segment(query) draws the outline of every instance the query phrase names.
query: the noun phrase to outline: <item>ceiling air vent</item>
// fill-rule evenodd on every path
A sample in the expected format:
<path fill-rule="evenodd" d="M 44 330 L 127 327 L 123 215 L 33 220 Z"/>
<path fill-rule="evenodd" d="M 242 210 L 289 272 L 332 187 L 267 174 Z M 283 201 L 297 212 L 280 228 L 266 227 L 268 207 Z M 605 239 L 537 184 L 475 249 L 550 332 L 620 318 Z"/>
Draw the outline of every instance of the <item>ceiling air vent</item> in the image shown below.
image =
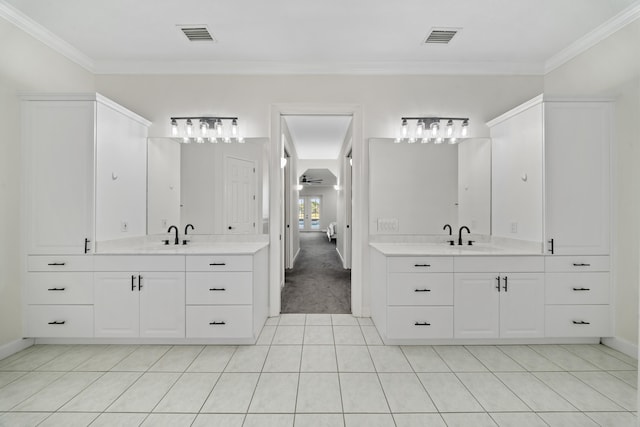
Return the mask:
<path fill-rule="evenodd" d="M 424 42 L 426 44 L 448 44 L 457 33 L 458 33 L 459 29 L 454 29 L 448 28 L 450 29 L 433 29 L 427 37 Z"/>
<path fill-rule="evenodd" d="M 198 41 L 204 41 L 211 42 L 216 41 L 209 32 L 207 27 L 204 25 L 194 25 L 192 26 L 178 26 L 187 38 L 188 40 L 193 42 Z"/>

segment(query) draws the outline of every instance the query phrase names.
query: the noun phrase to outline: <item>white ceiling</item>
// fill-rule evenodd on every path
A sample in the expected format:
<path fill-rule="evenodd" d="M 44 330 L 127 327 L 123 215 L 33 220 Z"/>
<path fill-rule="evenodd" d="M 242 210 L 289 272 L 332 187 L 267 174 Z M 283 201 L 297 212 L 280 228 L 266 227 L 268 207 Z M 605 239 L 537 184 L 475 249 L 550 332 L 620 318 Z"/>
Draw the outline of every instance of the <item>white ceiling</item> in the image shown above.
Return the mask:
<path fill-rule="evenodd" d="M 333 186 L 337 184 L 337 178 L 332 172 L 327 169 L 306 169 L 299 179 L 299 183 L 303 185 L 309 186 L 320 187 Z M 302 176 L 306 176 L 307 180 L 316 181 L 321 180 L 321 182 L 302 182 Z"/>
<path fill-rule="evenodd" d="M 337 159 L 338 157 L 352 118 L 351 116 L 314 115 L 289 115 L 283 116 L 288 128 L 299 159 Z"/>
<path fill-rule="evenodd" d="M 0 0 L 0 16 L 8 19 L 96 73 L 158 73 L 173 72 L 198 73 L 542 73 L 549 68 L 549 61 L 609 20 L 623 20 L 622 15 L 637 17 L 640 2 L 636 0 L 339 0 L 308 1 L 300 0 L 54 0 Z M 217 42 L 188 42 L 176 24 L 206 24 Z M 423 45 L 424 40 L 433 27 L 451 27 L 462 28 L 449 45 Z"/>

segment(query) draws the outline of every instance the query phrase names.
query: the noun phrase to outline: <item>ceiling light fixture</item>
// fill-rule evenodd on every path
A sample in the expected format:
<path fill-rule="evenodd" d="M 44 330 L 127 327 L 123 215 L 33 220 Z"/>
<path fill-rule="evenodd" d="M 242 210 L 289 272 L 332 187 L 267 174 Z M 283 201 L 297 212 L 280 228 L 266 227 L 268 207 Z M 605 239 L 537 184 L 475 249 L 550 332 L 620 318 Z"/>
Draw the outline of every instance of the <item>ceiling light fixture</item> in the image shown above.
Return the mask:
<path fill-rule="evenodd" d="M 215 143 L 221 142 L 230 143 L 234 142 L 241 143 L 245 142 L 244 137 L 241 135 L 237 117 L 214 117 L 209 116 L 205 117 L 170 117 L 171 133 L 172 137 L 180 137 L 183 143 L 197 142 L 200 143 L 208 142 Z M 195 135 L 193 121 L 199 121 L 199 134 Z M 179 121 L 184 121 L 184 131 L 181 135 Z M 225 127 L 224 122 L 229 122 Z"/>
<path fill-rule="evenodd" d="M 422 144 L 431 142 L 438 144 L 445 142 L 452 144 L 456 144 L 468 137 L 469 118 L 443 117 L 402 117 L 400 132 L 400 136 L 394 139 L 395 143 L 407 142 L 411 144 L 420 141 Z M 410 121 L 416 121 L 416 125 L 412 128 Z M 445 123 L 445 127 L 441 126 L 441 121 Z M 455 122 L 462 122 L 456 127 Z"/>

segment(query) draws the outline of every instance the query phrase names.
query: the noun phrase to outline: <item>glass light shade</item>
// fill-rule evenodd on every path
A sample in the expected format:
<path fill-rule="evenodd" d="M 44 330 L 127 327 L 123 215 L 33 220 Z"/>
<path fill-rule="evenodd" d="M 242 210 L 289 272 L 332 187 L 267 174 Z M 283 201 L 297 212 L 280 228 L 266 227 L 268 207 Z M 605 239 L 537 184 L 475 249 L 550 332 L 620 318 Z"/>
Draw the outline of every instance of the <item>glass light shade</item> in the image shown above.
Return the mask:
<path fill-rule="evenodd" d="M 430 124 L 431 136 L 433 137 L 437 137 L 439 132 L 440 128 L 439 122 L 434 122 Z"/>
<path fill-rule="evenodd" d="M 453 135 L 454 125 L 453 127 L 453 122 L 452 120 L 448 120 L 446 127 L 446 135 L 447 137 L 451 137 Z"/>
<path fill-rule="evenodd" d="M 424 131 L 424 122 L 423 120 L 419 120 L 417 123 L 416 130 L 416 137 L 417 139 L 421 139 L 423 137 Z"/>
<path fill-rule="evenodd" d="M 238 135 L 238 127 L 237 120 L 235 119 L 232 120 L 231 131 L 231 136 L 233 137 L 237 137 Z"/>
<path fill-rule="evenodd" d="M 406 119 L 404 119 L 403 121 L 402 119 L 401 132 L 402 138 L 406 138 L 408 134 L 408 124 Z"/>
<path fill-rule="evenodd" d="M 466 138 L 468 135 L 468 126 L 469 124 L 467 120 L 466 120 L 462 123 L 461 130 L 461 137 Z"/>
<path fill-rule="evenodd" d="M 190 118 L 186 122 L 186 135 L 190 137 L 191 136 L 193 135 L 193 124 Z"/>
<path fill-rule="evenodd" d="M 215 125 L 215 129 L 217 137 L 222 137 L 223 135 L 223 126 L 221 120 L 217 120 Z"/>
<path fill-rule="evenodd" d="M 171 122 L 171 133 L 174 137 L 178 136 L 178 132 L 179 133 L 177 121 L 174 119 L 172 119 Z"/>
<path fill-rule="evenodd" d="M 200 120 L 200 131 L 202 136 L 205 137 L 207 136 L 209 127 L 208 123 L 204 120 Z"/>

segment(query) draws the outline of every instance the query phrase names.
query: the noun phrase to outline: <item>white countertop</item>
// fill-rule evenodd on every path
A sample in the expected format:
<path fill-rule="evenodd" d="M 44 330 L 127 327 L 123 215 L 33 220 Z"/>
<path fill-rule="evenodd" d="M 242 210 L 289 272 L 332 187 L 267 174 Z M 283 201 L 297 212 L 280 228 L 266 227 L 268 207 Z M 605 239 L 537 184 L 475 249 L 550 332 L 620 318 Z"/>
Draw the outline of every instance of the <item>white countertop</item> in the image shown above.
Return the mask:
<path fill-rule="evenodd" d="M 140 254 L 195 255 L 199 254 L 234 255 L 243 255 L 247 254 L 251 255 L 268 246 L 269 244 L 266 240 L 256 241 L 190 241 L 185 245 L 163 244 L 161 239 L 150 239 L 132 239 L 117 241 L 103 242 L 99 242 L 96 253 L 105 255 L 114 254 Z"/>
<path fill-rule="evenodd" d="M 540 251 L 533 250 L 530 248 L 520 248 L 499 246 L 481 243 L 470 246 L 466 245 L 460 246 L 456 245 L 452 246 L 446 243 L 386 243 L 376 242 L 369 245 L 387 256 L 481 256 L 512 255 L 543 255 Z"/>

